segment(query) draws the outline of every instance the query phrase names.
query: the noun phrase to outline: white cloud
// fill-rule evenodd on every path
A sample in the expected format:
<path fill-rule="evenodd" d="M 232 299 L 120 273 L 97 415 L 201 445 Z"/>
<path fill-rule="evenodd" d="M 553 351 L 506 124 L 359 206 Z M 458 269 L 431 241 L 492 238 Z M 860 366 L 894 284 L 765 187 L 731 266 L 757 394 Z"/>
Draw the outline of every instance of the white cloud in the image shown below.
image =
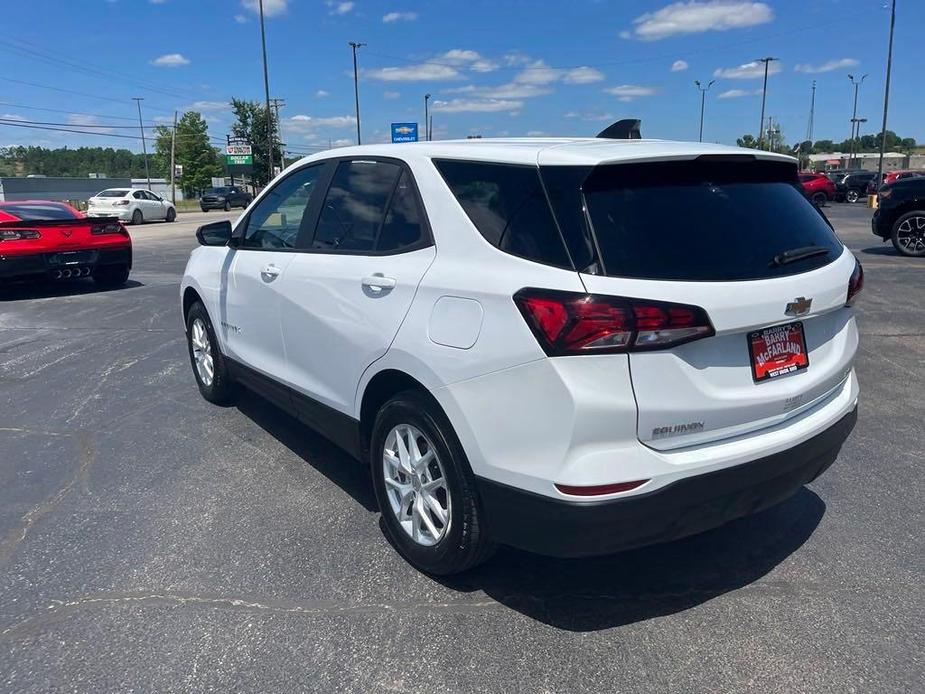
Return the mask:
<path fill-rule="evenodd" d="M 566 71 L 563 81 L 570 84 L 584 84 L 602 81 L 606 78 L 602 72 L 594 68 L 584 66 L 572 69 Z"/>
<path fill-rule="evenodd" d="M 356 122 L 356 118 L 352 115 L 348 115 L 328 117 L 314 117 L 303 114 L 298 114 L 285 120 L 287 125 L 298 131 L 304 132 L 321 128 L 342 128 L 355 126 Z"/>
<path fill-rule="evenodd" d="M 24 121 L 29 120 L 17 114 L 7 113 L 0 115 L 0 118 L 7 120 L 11 120 Z"/>
<path fill-rule="evenodd" d="M 753 93 L 752 91 L 739 89 L 732 89 L 723 92 L 718 95 L 718 99 L 728 99 L 739 98 L 750 95 Z"/>
<path fill-rule="evenodd" d="M 596 122 L 615 122 L 617 118 L 613 113 L 583 112 L 571 111 L 564 114 L 565 118 Z"/>
<path fill-rule="evenodd" d="M 215 101 L 201 100 L 183 107 L 182 111 L 196 111 L 200 112 L 211 111 L 224 111 L 232 109 L 230 103 L 223 101 Z"/>
<path fill-rule="evenodd" d="M 766 3 L 749 0 L 690 0 L 670 4 L 656 11 L 646 13 L 634 19 L 632 31 L 625 31 L 620 34 L 623 39 L 632 37 L 645 41 L 654 41 L 678 35 L 702 33 L 709 31 L 723 31 L 754 26 L 770 22 L 774 19 L 774 12 Z"/>
<path fill-rule="evenodd" d="M 263 8 L 265 17 L 270 17 L 284 14 L 287 10 L 288 0 L 263 0 Z M 259 0 L 241 0 L 241 6 L 255 14 L 259 13 Z"/>
<path fill-rule="evenodd" d="M 678 72 L 687 70 L 689 66 L 687 62 L 679 59 L 674 62 L 671 67 L 671 72 Z"/>
<path fill-rule="evenodd" d="M 551 88 L 543 86 L 511 82 L 502 85 L 484 86 L 469 85 L 462 87 L 442 90 L 444 93 L 455 94 L 465 94 L 481 98 L 502 99 L 518 99 L 535 97 L 553 93 Z"/>
<path fill-rule="evenodd" d="M 323 89 L 320 89 L 315 92 L 315 97 L 318 98 L 325 98 L 329 96 L 330 96 L 330 92 L 327 91 Z"/>
<path fill-rule="evenodd" d="M 495 70 L 499 67 L 497 63 L 491 60 L 486 58 L 476 51 L 465 49 L 452 49 L 436 57 L 436 62 L 448 64 L 457 67 L 467 67 L 473 71 L 481 73 L 490 72 Z"/>
<path fill-rule="evenodd" d="M 717 78 L 734 79 L 754 79 L 763 78 L 765 68 L 764 63 L 757 61 L 753 61 L 736 67 L 728 68 L 719 68 L 714 71 L 713 76 Z M 768 74 L 773 75 L 781 72 L 781 67 L 779 62 L 775 61 L 768 64 Z"/>
<path fill-rule="evenodd" d="M 354 144 L 353 140 L 348 138 L 343 138 L 341 139 L 336 139 L 331 143 L 332 147 L 336 148 L 350 146 Z"/>
<path fill-rule="evenodd" d="M 151 61 L 151 64 L 161 67 L 175 67 L 184 66 L 190 64 L 189 60 L 179 53 L 172 53 L 163 55 Z"/>
<path fill-rule="evenodd" d="M 860 64 L 858 60 L 850 58 L 844 58 L 842 59 L 833 59 L 819 65 L 803 64 L 798 64 L 794 67 L 795 71 L 810 74 L 814 74 L 830 72 L 839 69 L 856 67 Z"/>
<path fill-rule="evenodd" d="M 419 15 L 415 12 L 407 11 L 395 11 L 385 14 L 382 18 L 383 23 L 393 23 L 401 21 L 413 21 L 417 19 Z"/>
<path fill-rule="evenodd" d="M 401 94 L 399 93 L 401 92 L 388 90 L 383 93 L 383 98 L 392 100 L 400 98 Z"/>
<path fill-rule="evenodd" d="M 544 85 L 558 81 L 562 76 L 562 71 L 551 67 L 542 60 L 535 60 L 530 63 L 514 77 L 514 81 L 519 83 Z"/>
<path fill-rule="evenodd" d="M 521 101 L 514 100 L 492 99 L 452 99 L 448 101 L 436 100 L 433 105 L 435 111 L 450 113 L 473 112 L 504 112 L 502 111 L 514 112 L 520 109 L 523 105 Z"/>
<path fill-rule="evenodd" d="M 434 63 L 421 63 L 398 67 L 388 67 L 363 70 L 363 75 L 371 79 L 388 82 L 415 81 L 434 81 L 458 79 L 462 76 L 457 68 L 451 66 Z"/>
<path fill-rule="evenodd" d="M 531 130 L 526 133 L 526 137 L 543 137 L 549 135 L 545 131 L 537 130 Z"/>
<path fill-rule="evenodd" d="M 609 88 L 603 90 L 607 93 L 617 96 L 619 101 L 626 102 L 632 101 L 639 97 L 651 96 L 657 93 L 657 89 L 653 87 L 638 85 L 633 85 L 627 84 Z"/>
<path fill-rule="evenodd" d="M 344 15 L 349 13 L 354 9 L 355 3 L 351 1 L 344 2 L 340 2 L 333 0 L 326 0 L 326 4 L 329 8 L 329 14 L 336 15 Z"/>
<path fill-rule="evenodd" d="M 235 14 L 234 17 L 235 22 L 239 24 L 244 24 L 248 22 L 249 22 L 249 18 L 242 14 Z"/>

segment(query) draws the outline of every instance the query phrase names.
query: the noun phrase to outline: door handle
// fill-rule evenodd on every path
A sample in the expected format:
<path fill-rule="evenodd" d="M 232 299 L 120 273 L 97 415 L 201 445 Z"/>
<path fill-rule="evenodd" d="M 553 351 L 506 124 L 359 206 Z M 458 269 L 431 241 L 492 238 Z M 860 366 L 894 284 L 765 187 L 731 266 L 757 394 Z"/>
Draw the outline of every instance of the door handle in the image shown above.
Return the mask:
<path fill-rule="evenodd" d="M 261 277 L 264 281 L 269 282 L 273 281 L 280 275 L 281 271 L 279 268 L 272 264 L 270 264 L 261 269 Z"/>
<path fill-rule="evenodd" d="M 393 289 L 397 283 L 396 279 L 390 277 L 386 277 L 380 273 L 376 273 L 371 276 L 364 277 L 361 281 L 363 286 L 375 293 L 379 293 L 384 291 Z"/>

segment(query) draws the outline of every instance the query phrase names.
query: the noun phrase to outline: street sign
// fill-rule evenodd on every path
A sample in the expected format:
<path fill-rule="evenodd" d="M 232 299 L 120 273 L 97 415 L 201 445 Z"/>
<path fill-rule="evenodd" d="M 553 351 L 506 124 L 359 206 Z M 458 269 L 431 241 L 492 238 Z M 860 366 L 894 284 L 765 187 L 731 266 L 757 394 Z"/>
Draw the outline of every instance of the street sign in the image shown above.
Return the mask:
<path fill-rule="evenodd" d="M 252 146 L 248 144 L 228 144 L 225 149 L 226 155 L 252 155 Z"/>
<path fill-rule="evenodd" d="M 415 122 L 407 123 L 391 123 L 391 141 L 395 143 L 418 142 L 418 124 Z"/>

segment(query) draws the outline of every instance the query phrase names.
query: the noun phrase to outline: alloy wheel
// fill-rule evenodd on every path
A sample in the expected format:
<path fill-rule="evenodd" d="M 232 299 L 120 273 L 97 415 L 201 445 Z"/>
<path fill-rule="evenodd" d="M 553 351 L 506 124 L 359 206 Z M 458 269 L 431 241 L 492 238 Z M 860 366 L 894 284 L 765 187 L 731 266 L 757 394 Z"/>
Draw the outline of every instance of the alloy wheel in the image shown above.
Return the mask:
<path fill-rule="evenodd" d="M 897 243 L 908 253 L 914 255 L 919 255 L 925 252 L 925 216 L 915 216 L 907 219 L 902 222 L 897 229 L 896 234 Z"/>
<path fill-rule="evenodd" d="M 846 194 L 846 199 L 849 203 L 853 203 L 857 202 L 860 196 L 858 192 L 854 190 L 849 190 Z"/>
<path fill-rule="evenodd" d="M 195 318 L 192 324 L 190 340 L 197 374 L 204 386 L 210 387 L 214 379 L 214 363 L 211 345 L 206 327 L 201 318 Z"/>
<path fill-rule="evenodd" d="M 413 541 L 420 545 L 429 547 L 437 544 L 447 534 L 451 517 L 451 498 L 444 468 L 430 439 L 416 427 L 404 423 L 392 428 L 384 442 L 382 460 L 384 479 L 390 508 L 402 528 Z"/>

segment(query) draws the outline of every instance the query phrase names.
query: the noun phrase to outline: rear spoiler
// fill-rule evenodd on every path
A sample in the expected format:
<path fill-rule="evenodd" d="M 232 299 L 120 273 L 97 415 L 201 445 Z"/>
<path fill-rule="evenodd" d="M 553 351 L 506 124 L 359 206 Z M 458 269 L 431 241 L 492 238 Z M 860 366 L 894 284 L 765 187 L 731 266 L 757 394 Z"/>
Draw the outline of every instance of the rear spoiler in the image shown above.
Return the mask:
<path fill-rule="evenodd" d="M 120 223 L 119 217 L 81 217 L 83 218 L 50 220 L 28 220 L 0 221 L 0 227 L 5 228 L 30 228 L 53 227 L 61 227 L 82 226 L 87 225 L 94 226 L 111 223 Z"/>

